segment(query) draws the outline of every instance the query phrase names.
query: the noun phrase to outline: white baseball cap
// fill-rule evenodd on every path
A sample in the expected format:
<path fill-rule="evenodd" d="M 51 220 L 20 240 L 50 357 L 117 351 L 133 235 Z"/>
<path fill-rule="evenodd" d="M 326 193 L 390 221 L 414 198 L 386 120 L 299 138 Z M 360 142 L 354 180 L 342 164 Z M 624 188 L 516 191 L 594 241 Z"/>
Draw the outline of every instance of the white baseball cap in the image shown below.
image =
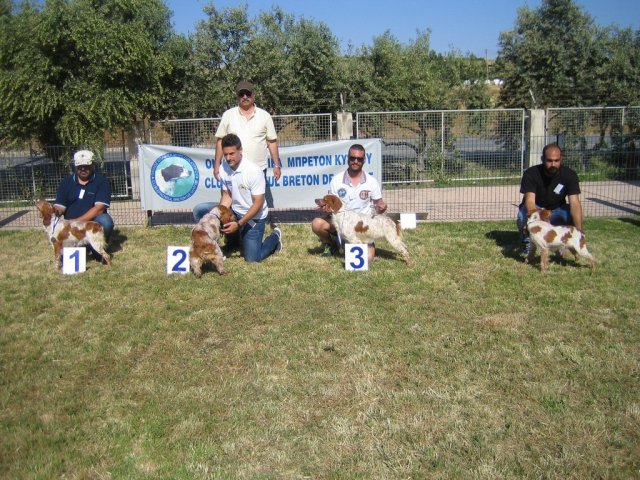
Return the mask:
<path fill-rule="evenodd" d="M 93 152 L 86 150 L 81 150 L 77 152 L 73 156 L 75 166 L 88 165 L 92 165 L 94 156 Z"/>

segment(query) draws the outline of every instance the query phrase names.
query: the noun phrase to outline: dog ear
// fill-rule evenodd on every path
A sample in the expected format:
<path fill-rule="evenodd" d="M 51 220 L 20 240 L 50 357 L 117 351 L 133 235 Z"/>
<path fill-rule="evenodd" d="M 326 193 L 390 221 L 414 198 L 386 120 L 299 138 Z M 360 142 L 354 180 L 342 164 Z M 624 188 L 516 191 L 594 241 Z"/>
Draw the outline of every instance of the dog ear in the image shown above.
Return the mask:
<path fill-rule="evenodd" d="M 218 206 L 220 213 L 220 221 L 222 225 L 224 225 L 231 222 L 235 220 L 233 215 L 230 209 L 227 207 L 223 205 L 218 205 Z"/>
<path fill-rule="evenodd" d="M 335 213 L 339 211 L 342 205 L 341 201 L 337 196 L 333 195 L 328 195 L 324 197 L 325 201 L 326 204 L 330 212 Z"/>
<path fill-rule="evenodd" d="M 540 209 L 540 215 L 541 219 L 548 222 L 550 218 L 551 214 L 551 211 L 546 209 Z"/>

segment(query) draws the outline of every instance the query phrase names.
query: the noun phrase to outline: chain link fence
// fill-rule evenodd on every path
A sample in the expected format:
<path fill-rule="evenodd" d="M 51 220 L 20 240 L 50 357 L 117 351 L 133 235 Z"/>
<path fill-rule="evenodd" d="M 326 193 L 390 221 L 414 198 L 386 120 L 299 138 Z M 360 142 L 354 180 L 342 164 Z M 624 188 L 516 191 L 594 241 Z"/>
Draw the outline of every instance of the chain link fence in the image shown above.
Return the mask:
<path fill-rule="evenodd" d="M 496 196 L 502 191 L 489 188 L 506 184 L 515 184 L 521 176 L 525 149 L 525 111 L 521 109 L 499 110 L 419 111 L 407 112 L 376 112 L 358 113 L 356 117 L 358 137 L 379 137 L 383 139 L 383 168 L 382 181 L 385 192 L 397 210 L 405 212 L 417 212 L 424 218 L 440 220 L 488 218 L 506 218 L 509 204 L 517 201 L 517 192 L 509 194 L 508 202 L 499 202 Z"/>
<path fill-rule="evenodd" d="M 637 146 L 640 141 L 640 107 L 595 108 L 550 109 L 544 112 L 544 133 L 532 136 L 529 112 L 519 109 L 393 112 L 367 112 L 355 114 L 356 138 L 382 138 L 382 180 L 385 197 L 392 213 L 416 212 L 419 219 L 443 221 L 515 218 L 517 206 L 520 202 L 519 181 L 523 170 L 533 158 L 537 162 L 546 143 L 556 141 L 563 147 L 566 164 L 576 170 L 580 176 L 585 216 L 623 216 L 640 214 L 640 189 Z M 21 149 L 0 150 L 0 228 L 32 228 L 40 225 L 33 208 L 33 200 L 41 196 L 52 199 L 62 177 L 71 171 L 72 153 L 82 147 L 56 147 L 38 148 L 27 146 Z M 145 225 L 148 221 L 147 213 L 141 210 L 139 182 L 134 150 L 136 143 L 123 133 L 107 140 L 104 150 L 98 152 L 99 170 L 109 178 L 113 194 L 111 212 L 117 225 Z M 219 118 L 152 121 L 140 135 L 140 142 L 213 149 Z M 332 114 L 273 116 L 281 147 L 333 140 L 335 124 Z M 189 211 L 180 216 L 170 216 L 168 222 L 188 223 L 193 221 Z M 307 221 L 309 216 L 288 211 L 290 221 Z"/>
<path fill-rule="evenodd" d="M 220 117 L 215 118 L 168 120 L 151 122 L 148 132 L 148 143 L 198 148 L 215 148 L 215 133 L 221 121 Z M 302 115 L 273 115 L 274 125 L 278 134 L 278 144 L 282 147 L 333 140 L 333 126 L 331 114 L 306 114 Z"/>

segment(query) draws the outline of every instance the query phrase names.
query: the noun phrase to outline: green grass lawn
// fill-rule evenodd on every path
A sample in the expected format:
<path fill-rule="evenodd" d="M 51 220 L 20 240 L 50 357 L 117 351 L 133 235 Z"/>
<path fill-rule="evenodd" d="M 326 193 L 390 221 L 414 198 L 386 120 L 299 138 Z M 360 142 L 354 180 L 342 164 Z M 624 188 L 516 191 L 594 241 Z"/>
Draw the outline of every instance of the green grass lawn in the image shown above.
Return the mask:
<path fill-rule="evenodd" d="M 86 274 L 66 277 L 55 271 L 52 252 L 41 231 L 0 231 L 0 257 L 4 272 L 0 285 L 0 478 L 99 478 L 225 479 L 230 478 L 417 478 L 549 478 L 637 478 L 640 467 L 640 296 L 639 219 L 623 219 L 586 219 L 585 230 L 597 268 L 556 259 L 545 274 L 522 261 L 513 222 L 421 224 L 404 235 L 415 263 L 408 268 L 384 242 L 378 245 L 381 255 L 366 272 L 346 272 L 339 257 L 323 258 L 308 225 L 284 225 L 285 251 L 261 264 L 247 264 L 236 254 L 226 260 L 227 278 L 210 271 L 201 278 L 165 274 L 166 245 L 188 245 L 188 227 L 120 229 L 113 245 L 113 266 L 110 270 L 90 259 Z"/>

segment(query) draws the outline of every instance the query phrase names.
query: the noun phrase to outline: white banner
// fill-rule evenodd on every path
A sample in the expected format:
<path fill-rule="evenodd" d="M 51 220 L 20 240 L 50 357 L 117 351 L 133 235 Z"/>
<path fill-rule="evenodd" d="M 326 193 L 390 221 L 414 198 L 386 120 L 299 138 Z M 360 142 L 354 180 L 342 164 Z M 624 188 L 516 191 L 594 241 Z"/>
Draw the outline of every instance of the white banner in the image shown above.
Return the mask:
<path fill-rule="evenodd" d="M 191 209 L 198 203 L 219 201 L 221 186 L 213 175 L 214 150 L 157 145 L 139 145 L 138 150 L 140 183 L 141 187 L 141 205 L 143 210 L 178 210 Z M 367 160 L 364 169 L 381 183 L 381 139 L 361 139 L 328 142 L 279 148 L 280 157 L 283 164 L 282 176 L 277 182 L 273 176 L 272 163 L 270 159 L 267 177 L 273 196 L 275 209 L 293 209 L 316 208 L 314 200 L 327 194 L 332 176 L 345 171 L 348 165 L 347 156 L 349 147 L 356 142 L 362 144 L 366 151 Z"/>

